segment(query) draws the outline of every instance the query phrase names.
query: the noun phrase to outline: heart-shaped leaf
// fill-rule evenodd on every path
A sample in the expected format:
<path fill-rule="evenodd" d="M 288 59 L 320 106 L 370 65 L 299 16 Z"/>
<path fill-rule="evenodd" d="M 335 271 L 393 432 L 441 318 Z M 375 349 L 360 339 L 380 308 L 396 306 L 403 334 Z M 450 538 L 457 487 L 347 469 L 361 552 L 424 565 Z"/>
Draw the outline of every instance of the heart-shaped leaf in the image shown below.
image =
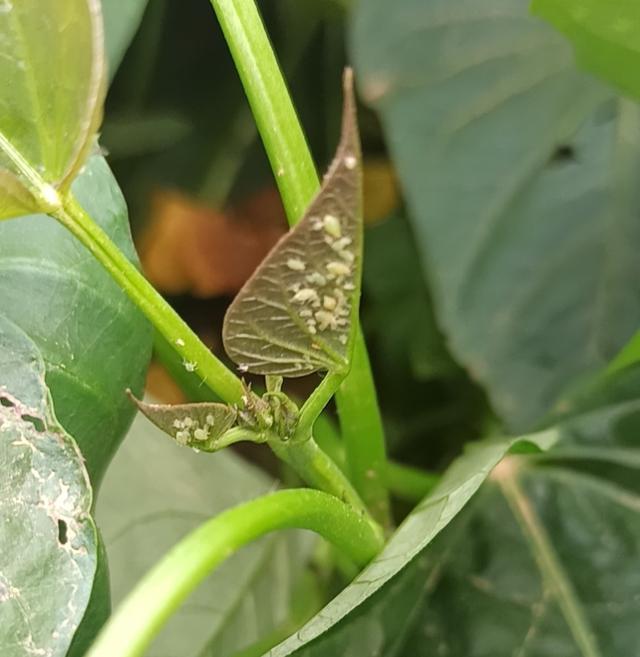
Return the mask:
<path fill-rule="evenodd" d="M 92 491 L 82 457 L 74 441 L 55 420 L 44 378 L 44 362 L 34 343 L 16 326 L 0 316 L 0 471 L 2 475 L 0 486 L 0 641 L 0 653 L 5 657 L 22 657 L 29 655 L 64 656 L 82 619 L 90 597 L 97 559 L 97 534 L 91 515 Z"/>
<path fill-rule="evenodd" d="M 318 194 L 299 223 L 281 239 L 241 290 L 227 311 L 223 328 L 223 340 L 226 351 L 241 370 L 258 374 L 298 377 L 320 370 L 348 371 L 359 304 L 362 254 L 362 187 L 361 156 L 351 72 L 347 71 L 344 78 L 344 102 L 341 139 L 336 154 Z"/>
<path fill-rule="evenodd" d="M 220 449 L 220 439 L 233 425 L 237 416 L 237 411 L 229 405 L 211 402 L 168 405 L 147 403 L 139 400 L 129 392 L 129 396 L 143 414 L 160 429 L 172 437 L 178 444 L 199 449 L 203 451 L 215 451 Z"/>
<path fill-rule="evenodd" d="M 105 85 L 102 21 L 99 0 L 0 0 L 0 76 L 5 91 L 0 98 L 0 219 L 26 214 L 59 203 L 56 190 L 67 190 L 88 154 L 101 119 Z"/>

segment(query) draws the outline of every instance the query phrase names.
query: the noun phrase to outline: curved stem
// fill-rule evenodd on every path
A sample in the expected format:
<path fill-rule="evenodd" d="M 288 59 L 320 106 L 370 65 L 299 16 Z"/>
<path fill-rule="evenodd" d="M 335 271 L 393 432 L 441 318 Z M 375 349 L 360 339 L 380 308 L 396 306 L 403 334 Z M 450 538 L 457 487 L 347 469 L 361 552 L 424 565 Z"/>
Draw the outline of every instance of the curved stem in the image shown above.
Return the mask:
<path fill-rule="evenodd" d="M 86 657 L 139 657 L 180 604 L 215 567 L 241 547 L 274 530 L 289 528 L 300 528 L 314 531 L 335 545 L 362 567 L 377 554 L 381 546 L 379 538 L 368 524 L 354 511 L 331 495 L 318 491 L 299 489 L 278 492 L 256 499 L 229 510 L 203 524 L 179 543 L 149 572 L 120 606 L 99 635 Z"/>
<path fill-rule="evenodd" d="M 227 403 L 240 403 L 244 392 L 240 380 L 212 353 L 130 261 L 121 252 L 104 232 L 85 211 L 70 193 L 64 200 L 64 206 L 51 214 L 61 223 L 91 252 L 151 322 L 155 328 L 181 357 L 186 367 L 195 369 L 202 381 Z"/>
<path fill-rule="evenodd" d="M 319 189 L 319 181 L 311 155 L 277 61 L 254 0 L 211 0 L 237 68 L 272 166 L 290 224 L 296 224 Z M 376 518 L 384 525 L 389 525 L 389 501 L 382 474 L 386 457 L 383 428 L 375 394 L 375 388 L 363 337 L 360 331 L 354 355 L 354 362 L 347 378 L 337 393 L 337 400 L 347 414 L 343 432 L 350 472 L 358 490 Z M 358 417 L 349 410 L 361 407 L 368 408 L 371 415 Z"/>

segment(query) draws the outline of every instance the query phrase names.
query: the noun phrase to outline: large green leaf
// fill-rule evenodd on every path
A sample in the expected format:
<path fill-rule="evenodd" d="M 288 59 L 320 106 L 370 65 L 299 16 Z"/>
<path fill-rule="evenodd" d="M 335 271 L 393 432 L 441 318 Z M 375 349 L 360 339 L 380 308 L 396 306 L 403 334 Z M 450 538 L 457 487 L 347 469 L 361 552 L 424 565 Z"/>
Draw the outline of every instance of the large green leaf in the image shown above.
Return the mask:
<path fill-rule="evenodd" d="M 640 173 L 640 117 L 636 106 L 616 100 L 605 87 L 576 71 L 570 44 L 552 29 L 528 15 L 526 0 L 399 0 L 391 13 L 385 0 L 362 0 L 354 16 L 353 47 L 360 86 L 365 99 L 379 111 L 407 198 L 419 248 L 432 284 L 438 316 L 454 354 L 487 389 L 497 411 L 515 431 L 528 430 L 556 400 L 568 382 L 604 364 L 640 325 L 639 259 L 635 256 L 640 245 L 640 198 L 635 181 Z"/>
<path fill-rule="evenodd" d="M 503 462 L 486 485 L 452 527 L 451 535 L 445 535 L 432 576 L 425 605 L 404 648 L 406 655 L 434 655 L 439 648 L 449 657 L 478 657 L 486 655 L 526 655 L 536 657 L 626 657 L 637 653 L 639 638 L 637 619 L 640 609 L 640 574 L 636 565 L 640 545 L 640 444 L 637 437 L 640 420 L 640 401 L 635 397 L 593 412 L 569 423 L 556 447 L 540 460 Z M 636 396 L 640 379 L 636 374 L 630 383 Z"/>
<path fill-rule="evenodd" d="M 273 489 L 273 480 L 228 451 L 212 454 L 197 453 L 177 445 L 140 415 L 108 471 L 95 511 L 105 539 L 109 558 L 114 606 L 132 589 L 149 568 L 183 537 L 202 522 L 229 507 Z M 292 592 L 314 542 L 311 536 L 295 532 L 284 532 L 251 545 L 228 561 L 198 588 L 171 620 L 149 650 L 149 657 L 193 657 L 212 654 L 216 657 L 227 657 L 268 634 L 288 619 L 292 602 Z"/>
<path fill-rule="evenodd" d="M 504 443 L 478 443 L 450 469 L 440 488 L 428 497 L 400 528 L 380 557 L 298 634 L 270 653 L 270 657 L 328 657 L 339 654 L 345 657 L 374 654 L 378 657 L 434 657 L 492 657 L 496 655 L 525 655 L 533 657 L 629 657 L 638 646 L 637 622 L 640 579 L 636 565 L 640 539 L 640 444 L 636 434 L 640 425 L 639 370 L 614 385 L 617 399 L 571 419 L 546 434 L 537 435 L 546 451 L 534 452 L 526 442 L 514 443 L 518 448 L 492 469 L 505 449 Z M 491 468 L 491 475 L 462 511 L 455 515 L 477 490 Z"/>
<path fill-rule="evenodd" d="M 139 393 L 150 354 L 151 334 L 146 320 L 86 249 L 52 219 L 41 214 L 0 223 L 0 315 L 7 317 L 20 326 L 38 346 L 45 360 L 47 381 L 60 422 L 76 439 L 86 459 L 92 482 L 96 485 L 133 417 L 134 409 L 124 394 L 127 387 Z M 74 184 L 73 190 L 82 204 L 129 258 L 135 259 L 124 200 L 104 160 L 93 156 Z"/>
<path fill-rule="evenodd" d="M 29 655 L 64 656 L 81 621 L 90 597 L 97 558 L 97 534 L 91 515 L 92 491 L 82 457 L 74 441 L 56 421 L 44 379 L 44 363 L 34 343 L 16 326 L 0 316 L 0 504 L 0 653 L 5 657 L 22 657 Z"/>
<path fill-rule="evenodd" d="M 42 202 L 57 205 L 55 189 L 67 190 L 87 156 L 100 122 L 104 95 L 104 64 L 102 22 L 99 0 L 1 0 L 0 5 L 0 74 L 4 91 L 0 99 L 0 219 L 24 214 L 42 207 Z"/>
<path fill-rule="evenodd" d="M 546 19 L 567 36 L 574 45 L 580 64 L 636 97 L 640 97 L 640 78 L 637 73 L 640 68 L 640 5 L 634 0 L 628 0 L 621 2 L 604 2 L 600 0 L 534 0 L 531 5 L 533 13 Z"/>

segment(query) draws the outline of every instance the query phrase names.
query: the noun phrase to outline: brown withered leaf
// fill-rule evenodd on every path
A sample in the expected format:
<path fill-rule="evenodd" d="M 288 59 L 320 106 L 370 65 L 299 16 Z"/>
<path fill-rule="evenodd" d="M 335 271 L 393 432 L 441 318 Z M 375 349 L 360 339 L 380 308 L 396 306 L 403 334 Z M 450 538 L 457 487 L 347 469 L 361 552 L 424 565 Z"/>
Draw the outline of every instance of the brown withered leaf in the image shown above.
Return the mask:
<path fill-rule="evenodd" d="M 166 190 L 155 192 L 151 204 L 151 219 L 138 243 L 143 269 L 147 277 L 161 292 L 174 295 L 187 294 L 203 298 L 235 294 L 249 277 L 286 229 L 282 205 L 276 190 L 269 188 L 253 196 L 246 202 L 227 212 L 217 211 L 179 192 Z"/>

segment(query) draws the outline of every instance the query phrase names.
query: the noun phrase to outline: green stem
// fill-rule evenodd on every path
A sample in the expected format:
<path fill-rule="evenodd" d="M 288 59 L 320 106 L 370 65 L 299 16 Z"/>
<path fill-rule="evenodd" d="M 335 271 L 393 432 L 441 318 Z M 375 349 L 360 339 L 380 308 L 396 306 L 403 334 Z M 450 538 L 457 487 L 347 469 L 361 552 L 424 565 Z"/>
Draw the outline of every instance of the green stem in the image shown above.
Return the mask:
<path fill-rule="evenodd" d="M 195 367 L 198 375 L 219 397 L 228 403 L 240 403 L 244 393 L 241 381 L 219 360 L 187 325 L 130 261 L 122 254 L 118 248 L 85 211 L 70 193 L 64 200 L 63 206 L 51 214 L 63 225 L 90 251 L 150 321 L 156 329 L 182 358 L 186 368 Z"/>
<path fill-rule="evenodd" d="M 331 494 L 349 505 L 364 518 L 379 533 L 379 528 L 371 518 L 359 495 L 345 475 L 332 459 L 318 446 L 312 436 L 307 439 L 298 443 L 292 440 L 284 442 L 279 438 L 268 442 L 270 446 L 276 455 L 290 465 L 307 484 Z"/>
<path fill-rule="evenodd" d="M 294 225 L 303 215 L 304 211 L 319 189 L 319 180 L 303 133 L 275 56 L 254 0 L 211 0 L 237 68 L 265 146 L 290 224 Z M 389 525 L 389 502 L 382 475 L 385 459 L 384 435 L 365 343 L 360 333 L 357 343 L 353 368 L 337 394 L 338 403 L 345 409 L 347 424 L 343 429 L 349 467 L 357 488 L 376 518 L 385 525 Z M 356 418 L 350 410 L 355 407 L 365 407 L 373 411 L 371 416 Z M 361 401 L 363 396 L 369 399 L 365 402 Z"/>
<path fill-rule="evenodd" d="M 313 391 L 304 403 L 301 409 L 298 424 L 296 431 L 296 439 L 300 440 L 311 434 L 315 422 L 335 393 L 344 378 L 343 373 L 329 373 Z"/>
<path fill-rule="evenodd" d="M 231 509 L 208 521 L 181 541 L 149 572 L 120 606 L 99 635 L 86 657 L 139 657 L 167 620 L 183 601 L 214 568 L 240 548 L 272 531 L 289 528 L 300 528 L 314 531 L 346 553 L 354 561 L 363 566 L 377 554 L 381 546 L 379 538 L 368 524 L 357 513 L 334 497 L 318 491 L 299 489 L 277 492 L 251 501 Z"/>

